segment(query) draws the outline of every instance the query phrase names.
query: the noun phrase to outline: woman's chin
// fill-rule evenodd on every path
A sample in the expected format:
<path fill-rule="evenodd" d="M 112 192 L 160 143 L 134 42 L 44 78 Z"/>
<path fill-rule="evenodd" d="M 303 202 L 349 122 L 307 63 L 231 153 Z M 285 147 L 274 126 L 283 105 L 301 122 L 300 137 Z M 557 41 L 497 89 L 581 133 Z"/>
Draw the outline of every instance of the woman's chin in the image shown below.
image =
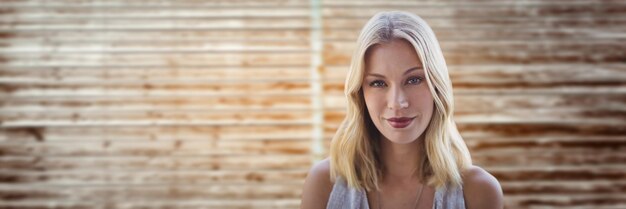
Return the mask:
<path fill-rule="evenodd" d="M 389 141 L 395 144 L 409 144 L 416 141 L 417 140 L 417 136 L 409 136 L 405 135 L 391 134 L 390 137 L 386 137 L 388 141 Z"/>

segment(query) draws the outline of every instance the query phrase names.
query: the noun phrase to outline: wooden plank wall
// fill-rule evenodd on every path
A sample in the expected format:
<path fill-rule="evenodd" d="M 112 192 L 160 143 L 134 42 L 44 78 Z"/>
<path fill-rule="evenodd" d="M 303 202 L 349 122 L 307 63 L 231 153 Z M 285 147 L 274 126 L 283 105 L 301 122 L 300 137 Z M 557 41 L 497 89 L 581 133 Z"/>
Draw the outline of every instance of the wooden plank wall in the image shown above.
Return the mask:
<path fill-rule="evenodd" d="M 234 1 L 72 0 L 49 1 L 39 0 L 2 1 L 1 37 L 2 135 L 0 141 L 1 168 L 0 177 L 0 208 L 298 208 L 302 184 L 312 160 L 309 152 L 313 127 L 311 120 L 310 41 L 310 7 L 308 2 L 272 0 L 266 1 L 238 0 Z"/>
<path fill-rule="evenodd" d="M 626 208 L 626 18 L 626 2 L 605 0 L 521 0 L 456 0 L 434 1 L 321 0 L 321 31 L 313 27 L 311 17 L 315 16 L 310 2 L 302 0 L 216 0 L 212 1 L 178 0 L 101 1 L 93 0 L 1 0 L 0 9 L 0 208 L 297 208 L 305 175 L 314 157 L 318 108 L 314 102 L 322 98 L 324 151 L 344 115 L 343 82 L 358 30 L 373 13 L 383 10 L 408 10 L 420 15 L 430 23 L 439 38 L 450 69 L 456 96 L 456 120 L 477 164 L 483 166 L 500 180 L 505 193 L 506 208 Z M 316 65 L 311 58 L 320 55 L 323 66 L 316 72 L 309 70 Z M 323 43 L 321 51 L 312 46 L 312 42 Z M 320 38 L 310 39 L 316 30 L 322 33 Z M 322 95 L 315 92 L 315 85 L 322 85 Z M 320 72 L 322 80 L 311 79 Z"/>

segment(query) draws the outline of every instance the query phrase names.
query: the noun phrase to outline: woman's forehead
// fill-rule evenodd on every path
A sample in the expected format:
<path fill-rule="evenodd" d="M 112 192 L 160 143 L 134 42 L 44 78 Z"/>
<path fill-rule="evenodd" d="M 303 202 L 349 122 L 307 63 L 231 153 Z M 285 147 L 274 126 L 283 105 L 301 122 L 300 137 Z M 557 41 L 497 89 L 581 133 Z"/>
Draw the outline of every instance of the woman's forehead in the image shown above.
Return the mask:
<path fill-rule="evenodd" d="M 403 39 L 395 39 L 390 42 L 377 44 L 371 47 L 365 57 L 366 72 L 391 73 L 404 73 L 406 70 L 417 67 L 421 69 L 422 67 L 420 60 L 414 47 L 407 41 Z"/>

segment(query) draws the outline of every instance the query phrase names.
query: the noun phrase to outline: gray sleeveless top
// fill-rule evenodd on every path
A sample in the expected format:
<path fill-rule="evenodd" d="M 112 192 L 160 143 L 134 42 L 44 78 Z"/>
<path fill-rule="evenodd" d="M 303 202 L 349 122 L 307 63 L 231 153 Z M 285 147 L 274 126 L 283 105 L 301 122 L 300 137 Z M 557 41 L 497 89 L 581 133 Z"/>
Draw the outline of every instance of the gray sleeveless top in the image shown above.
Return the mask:
<path fill-rule="evenodd" d="M 367 196 L 364 190 L 359 190 L 349 187 L 343 178 L 339 177 L 335 182 L 327 204 L 327 209 L 370 209 L 368 203 Z M 449 189 L 442 187 L 437 189 L 434 196 L 433 209 L 465 209 L 465 205 L 462 187 L 448 187 Z"/>

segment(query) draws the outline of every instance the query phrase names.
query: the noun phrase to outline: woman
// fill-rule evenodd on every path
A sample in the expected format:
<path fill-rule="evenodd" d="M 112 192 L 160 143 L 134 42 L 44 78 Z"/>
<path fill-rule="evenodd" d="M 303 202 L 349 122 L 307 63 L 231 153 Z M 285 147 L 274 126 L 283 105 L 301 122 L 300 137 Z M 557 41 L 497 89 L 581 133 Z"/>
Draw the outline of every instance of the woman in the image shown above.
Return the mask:
<path fill-rule="evenodd" d="M 372 17 L 364 27 L 360 34 L 345 85 L 345 93 L 348 99 L 347 114 L 332 141 L 330 148 L 330 157 L 314 165 L 307 177 L 304 187 L 301 207 L 305 209 L 316 208 L 353 208 L 392 209 L 419 208 L 455 209 L 459 208 L 476 209 L 503 209 L 503 195 L 499 183 L 491 174 L 472 164 L 469 152 L 455 125 L 452 115 L 454 110 L 452 88 L 446 64 L 436 37 L 426 22 L 414 14 L 403 12 L 381 12 Z"/>

